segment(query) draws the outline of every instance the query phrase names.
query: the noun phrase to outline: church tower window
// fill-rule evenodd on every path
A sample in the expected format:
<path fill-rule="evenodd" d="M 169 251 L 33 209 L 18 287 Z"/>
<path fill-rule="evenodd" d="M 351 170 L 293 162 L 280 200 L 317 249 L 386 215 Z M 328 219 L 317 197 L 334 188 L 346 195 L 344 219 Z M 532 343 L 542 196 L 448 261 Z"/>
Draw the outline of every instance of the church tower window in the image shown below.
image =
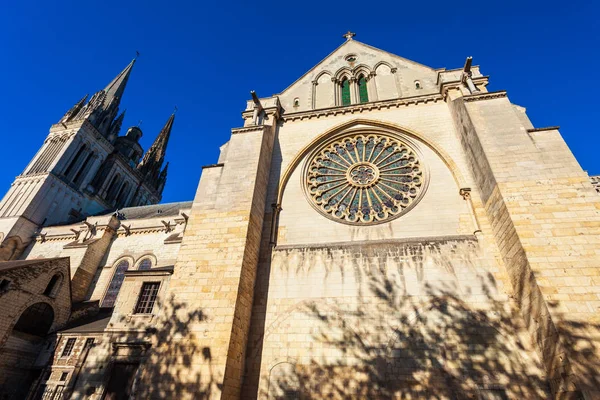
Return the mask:
<path fill-rule="evenodd" d="M 64 176 L 68 178 L 77 164 L 83 153 L 86 149 L 87 145 L 83 144 L 78 151 L 75 156 L 69 164 L 64 173 Z"/>
<path fill-rule="evenodd" d="M 368 96 L 367 83 L 365 77 L 362 75 L 358 78 L 359 94 L 360 103 L 365 103 L 369 101 Z"/>
<path fill-rule="evenodd" d="M 90 152 L 87 157 L 83 163 L 81 167 L 75 175 L 73 179 L 73 183 L 77 185 L 79 185 L 84 178 L 88 171 L 91 163 L 93 162 L 94 153 Z"/>
<path fill-rule="evenodd" d="M 117 265 L 114 273 L 106 293 L 102 302 L 101 307 L 108 308 L 114 307 L 118 294 L 124 280 L 125 274 L 129 267 L 129 262 L 125 260 L 121 260 Z"/>
<path fill-rule="evenodd" d="M 305 192 L 312 206 L 328 218 L 345 223 L 357 225 L 375 224 L 390 220 L 408 212 L 421 198 L 425 187 L 425 170 L 420 161 L 416 151 L 400 138 L 377 133 L 355 134 L 327 142 L 315 150 L 305 168 Z"/>
<path fill-rule="evenodd" d="M 349 80 L 345 78 L 344 78 L 341 83 L 341 97 L 342 105 L 350 105 L 351 103 L 350 88 Z"/>

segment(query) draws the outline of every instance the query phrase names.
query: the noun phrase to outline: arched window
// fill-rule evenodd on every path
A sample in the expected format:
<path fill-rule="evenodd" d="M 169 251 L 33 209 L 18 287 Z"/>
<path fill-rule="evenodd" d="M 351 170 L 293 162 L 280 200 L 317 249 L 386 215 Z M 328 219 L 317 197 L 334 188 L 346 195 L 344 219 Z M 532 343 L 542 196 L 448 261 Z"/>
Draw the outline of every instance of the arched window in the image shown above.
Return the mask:
<path fill-rule="evenodd" d="M 48 303 L 40 302 L 32 305 L 23 312 L 12 330 L 14 331 L 41 337 L 47 334 L 54 320 L 54 312 L 52 308 Z"/>
<path fill-rule="evenodd" d="M 94 153 L 91 151 L 75 175 L 73 179 L 73 183 L 77 185 L 79 185 L 83 179 L 84 179 L 88 172 L 90 167 L 93 162 Z"/>
<path fill-rule="evenodd" d="M 117 197 L 116 204 L 116 206 L 120 208 L 121 207 L 123 206 L 129 194 L 129 183 L 125 182 L 121 188 Z"/>
<path fill-rule="evenodd" d="M 138 270 L 150 270 L 152 266 L 152 260 L 149 258 L 144 258 L 140 263 L 138 267 Z"/>
<path fill-rule="evenodd" d="M 117 173 L 113 178 L 109 187 L 107 191 L 106 200 L 110 201 L 114 200 L 117 194 L 117 192 L 120 186 L 122 181 L 121 177 L 119 173 Z"/>
<path fill-rule="evenodd" d="M 51 279 L 48 284 L 43 294 L 52 298 L 56 297 L 61 286 L 62 280 L 62 275 L 60 274 L 55 274 Z"/>
<path fill-rule="evenodd" d="M 415 88 L 417 89 L 421 89 L 421 85 L 420 81 L 415 81 Z"/>
<path fill-rule="evenodd" d="M 83 152 L 85 151 L 87 146 L 83 144 L 78 151 L 68 166 L 65 170 L 64 175 L 68 177 L 73 170 L 79 160 L 82 156 Z"/>
<path fill-rule="evenodd" d="M 367 84 L 365 77 L 362 75 L 358 78 L 359 94 L 360 103 L 365 103 L 369 101 L 368 97 Z"/>
<path fill-rule="evenodd" d="M 351 103 L 350 89 L 350 85 L 348 80 L 349 79 L 345 78 L 342 80 L 341 87 L 341 95 L 342 105 L 350 105 Z"/>
<path fill-rule="evenodd" d="M 125 274 L 129 267 L 129 262 L 125 260 L 121 260 L 117 265 L 114 273 L 110 283 L 103 300 L 101 307 L 106 308 L 110 308 L 114 307 L 120 288 L 124 280 Z"/>

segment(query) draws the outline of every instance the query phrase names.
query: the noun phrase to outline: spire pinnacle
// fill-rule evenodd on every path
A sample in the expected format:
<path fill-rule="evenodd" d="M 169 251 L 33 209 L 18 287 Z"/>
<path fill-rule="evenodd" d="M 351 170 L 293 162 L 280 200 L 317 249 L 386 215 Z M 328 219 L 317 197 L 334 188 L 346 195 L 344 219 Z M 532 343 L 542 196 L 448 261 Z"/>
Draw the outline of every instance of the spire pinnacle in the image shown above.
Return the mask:
<path fill-rule="evenodd" d="M 137 168 L 147 177 L 147 179 L 158 188 L 159 182 L 159 177 L 166 153 L 167 147 L 175 117 L 175 110 L 170 116 L 152 145 L 146 153 Z"/>
<path fill-rule="evenodd" d="M 104 92 L 107 94 L 104 101 L 104 105 L 107 106 L 115 99 L 120 100 L 123 94 L 131 72 L 132 68 L 136 61 L 137 56 L 105 87 Z"/>

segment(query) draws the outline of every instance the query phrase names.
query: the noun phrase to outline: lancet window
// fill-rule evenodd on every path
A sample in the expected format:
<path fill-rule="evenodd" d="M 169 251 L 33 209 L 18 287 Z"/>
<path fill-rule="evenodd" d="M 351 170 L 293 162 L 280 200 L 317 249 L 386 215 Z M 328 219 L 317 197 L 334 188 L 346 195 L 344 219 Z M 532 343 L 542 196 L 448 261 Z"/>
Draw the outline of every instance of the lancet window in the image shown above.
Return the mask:
<path fill-rule="evenodd" d="M 367 84 L 365 77 L 361 75 L 358 80 L 359 96 L 360 103 L 365 103 L 369 101 L 368 95 Z"/>
<path fill-rule="evenodd" d="M 341 83 L 341 101 L 342 105 L 350 105 L 351 103 L 350 87 L 350 83 L 348 79 L 344 78 Z"/>
<path fill-rule="evenodd" d="M 118 294 L 123 283 L 125 277 L 125 273 L 129 267 L 129 262 L 126 260 L 121 260 L 117 265 L 110 283 L 103 300 L 101 307 L 109 308 L 114 307 Z"/>

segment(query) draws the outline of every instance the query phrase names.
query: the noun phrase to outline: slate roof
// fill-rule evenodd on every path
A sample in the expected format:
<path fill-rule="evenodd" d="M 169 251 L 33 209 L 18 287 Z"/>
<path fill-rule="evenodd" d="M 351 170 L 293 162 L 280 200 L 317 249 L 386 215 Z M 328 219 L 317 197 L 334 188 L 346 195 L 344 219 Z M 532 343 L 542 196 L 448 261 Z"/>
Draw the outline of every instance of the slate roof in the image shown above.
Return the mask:
<path fill-rule="evenodd" d="M 0 262 L 0 271 L 3 271 L 12 269 L 22 267 L 37 265 L 50 261 L 54 261 L 64 259 L 69 257 L 59 257 L 55 258 L 42 258 L 38 259 L 20 260 L 14 260 L 10 261 Z"/>
<path fill-rule="evenodd" d="M 183 202 L 166 203 L 160 204 L 125 208 L 117 210 L 106 210 L 94 216 L 106 216 L 114 214 L 118 211 L 120 219 L 125 219 L 129 220 L 134 219 L 143 219 L 157 217 L 162 217 L 177 216 L 181 210 L 192 208 L 192 201 L 185 201 Z"/>
<path fill-rule="evenodd" d="M 69 324 L 63 329 L 58 332 L 62 333 L 92 333 L 103 332 L 107 327 L 112 315 L 113 309 L 100 309 L 100 311 L 95 315 L 76 320 Z"/>

